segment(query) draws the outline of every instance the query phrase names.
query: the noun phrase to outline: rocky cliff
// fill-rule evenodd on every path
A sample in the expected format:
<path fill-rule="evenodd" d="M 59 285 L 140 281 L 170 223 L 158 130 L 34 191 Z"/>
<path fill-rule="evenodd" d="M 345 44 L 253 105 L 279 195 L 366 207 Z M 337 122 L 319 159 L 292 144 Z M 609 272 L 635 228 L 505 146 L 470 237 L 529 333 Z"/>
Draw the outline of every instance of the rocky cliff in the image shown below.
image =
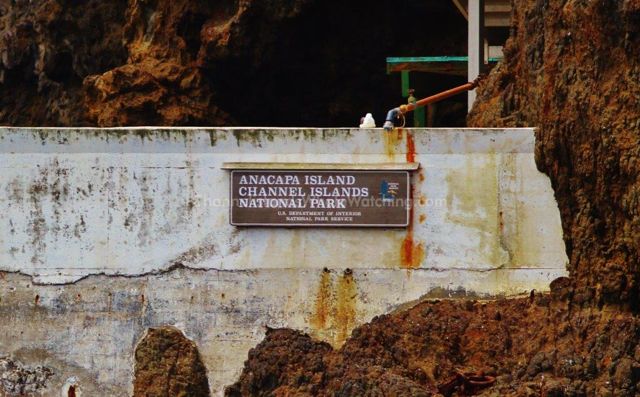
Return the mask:
<path fill-rule="evenodd" d="M 149 124 L 158 125 L 223 124 L 227 117 L 212 101 L 213 91 L 202 72 L 202 67 L 207 57 L 229 50 L 229 41 L 246 11 L 255 9 L 242 2 L 224 1 L 213 5 L 203 1 L 111 1 L 5 0 L 0 3 L 1 58 L 0 77 L 2 96 L 0 107 L 0 119 L 5 123 L 17 125 L 88 125 L 111 126 Z M 281 19 L 297 11 L 300 2 L 283 2 Z"/>
<path fill-rule="evenodd" d="M 550 176 L 561 213 L 571 277 L 553 281 L 550 295 L 491 302 L 425 302 L 405 311 L 382 316 L 357 329 L 341 349 L 333 352 L 318 345 L 305 346 L 306 336 L 283 330 L 269 333 L 264 342 L 251 351 L 240 380 L 226 391 L 228 395 L 286 395 L 293 392 L 297 395 L 534 396 L 635 396 L 640 388 L 640 360 L 638 311 L 640 286 L 640 80 L 640 0 L 526 0 L 513 2 L 511 36 L 505 48 L 505 58 L 481 85 L 477 102 L 468 120 L 470 125 L 484 127 L 537 126 L 536 159 L 539 169 Z M 294 354 L 280 348 L 296 341 L 300 347 Z M 314 363 L 303 367 L 298 362 Z"/>
<path fill-rule="evenodd" d="M 505 60 L 490 76 L 480 90 L 478 102 L 469 118 L 469 124 L 476 126 L 537 126 L 536 160 L 540 170 L 550 176 L 560 209 L 566 244 L 570 261 L 569 271 L 576 288 L 573 302 L 623 306 L 638 310 L 640 286 L 640 80 L 640 1 L 549 1 L 529 0 L 515 3 L 510 39 L 505 47 Z"/>
<path fill-rule="evenodd" d="M 582 310 L 570 312 L 566 299 L 566 286 L 557 281 L 552 287 L 553 295 L 533 295 L 528 298 L 483 302 L 453 300 L 421 303 L 407 310 L 374 318 L 370 323 L 356 329 L 341 349 L 337 350 L 292 330 L 270 330 L 263 342 L 250 351 L 244 370 L 237 383 L 226 389 L 226 396 L 397 396 L 446 397 L 476 395 L 487 397 L 507 396 L 538 397 L 635 396 L 640 384 L 640 350 L 637 346 L 637 336 L 640 332 L 640 320 L 628 313 Z"/>
<path fill-rule="evenodd" d="M 455 55 L 464 52 L 465 20 L 451 4 L 440 1 L 407 0 L 400 8 L 393 1 L 283 0 L 256 1 L 250 0 L 197 1 L 177 0 L 82 0 L 0 0 L 0 123 L 12 125 L 65 126 L 190 125 L 355 126 L 366 111 L 381 114 L 401 100 L 399 77 L 385 75 L 385 56 Z M 462 78 L 436 78 L 422 75 L 413 80 L 418 93 L 425 96 L 461 82 Z M 444 124 L 461 123 L 464 118 L 464 101 L 439 113 Z M 445 37 L 441 40 L 419 40 L 415 37 Z"/>
<path fill-rule="evenodd" d="M 228 395 L 461 395 L 634 396 L 640 388 L 640 326 L 637 315 L 640 292 L 640 67 L 640 0 L 523 0 L 515 2 L 510 38 L 505 49 L 505 58 L 483 84 L 468 124 L 476 126 L 537 126 L 537 164 L 552 180 L 561 215 L 570 262 L 570 277 L 552 283 L 552 294 L 495 302 L 429 302 L 379 318 L 356 330 L 339 351 L 290 330 L 270 331 L 264 342 L 251 351 L 240 379 L 226 391 Z M 0 0 L 0 122 L 7 124 L 56 125 L 219 124 L 285 120 L 282 124 L 314 120 L 316 125 L 344 120 L 380 105 L 373 99 L 398 89 L 373 76 L 383 74 L 381 55 L 422 55 L 454 53 L 464 25 L 447 24 L 444 2 L 421 2 L 432 11 L 433 25 L 392 2 L 286 0 L 209 2 L 178 0 L 120 1 Z M 431 24 L 438 37 L 451 37 L 451 42 L 427 47 Z M 391 95 L 383 98 L 388 108 Z"/>

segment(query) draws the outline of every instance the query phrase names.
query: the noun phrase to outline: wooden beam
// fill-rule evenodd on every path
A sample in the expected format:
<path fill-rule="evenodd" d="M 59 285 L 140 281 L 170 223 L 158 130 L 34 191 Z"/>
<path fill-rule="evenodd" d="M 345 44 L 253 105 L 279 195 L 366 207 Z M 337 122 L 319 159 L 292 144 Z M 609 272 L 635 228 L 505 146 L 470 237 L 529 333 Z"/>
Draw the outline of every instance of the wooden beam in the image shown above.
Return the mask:
<path fill-rule="evenodd" d="M 462 0 L 452 0 L 454 4 L 458 9 L 463 16 L 468 20 L 468 13 L 466 8 L 467 2 L 468 1 Z"/>
<path fill-rule="evenodd" d="M 497 4 L 493 5 L 487 4 L 485 6 L 485 12 L 495 12 L 510 13 L 511 11 L 511 6 L 508 4 Z"/>
<path fill-rule="evenodd" d="M 510 13 L 497 13 L 489 12 L 485 14 L 485 27 L 510 27 Z"/>

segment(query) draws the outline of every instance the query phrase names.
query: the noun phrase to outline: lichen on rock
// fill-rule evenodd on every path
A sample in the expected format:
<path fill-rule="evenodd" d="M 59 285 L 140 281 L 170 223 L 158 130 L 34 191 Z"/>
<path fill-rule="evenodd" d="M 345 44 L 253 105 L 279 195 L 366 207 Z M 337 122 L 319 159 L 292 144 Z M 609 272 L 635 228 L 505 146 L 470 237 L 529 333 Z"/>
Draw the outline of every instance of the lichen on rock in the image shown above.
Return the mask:
<path fill-rule="evenodd" d="M 54 372 L 50 368 L 40 365 L 33 367 L 26 366 L 19 362 L 6 357 L 0 357 L 0 396 L 6 397 L 38 395 L 48 387 L 48 383 Z"/>
<path fill-rule="evenodd" d="M 210 392 L 206 369 L 194 342 L 186 338 L 179 329 L 168 326 L 150 328 L 135 349 L 134 397 L 210 397 Z"/>

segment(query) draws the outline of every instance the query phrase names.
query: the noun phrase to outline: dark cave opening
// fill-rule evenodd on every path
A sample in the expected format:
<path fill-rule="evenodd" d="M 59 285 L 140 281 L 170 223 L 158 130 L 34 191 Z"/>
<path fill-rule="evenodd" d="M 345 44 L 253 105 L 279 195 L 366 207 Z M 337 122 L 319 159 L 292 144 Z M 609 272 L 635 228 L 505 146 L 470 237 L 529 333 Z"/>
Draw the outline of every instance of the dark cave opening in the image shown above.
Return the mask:
<path fill-rule="evenodd" d="M 423 56 L 466 55 L 467 22 L 450 2 L 422 0 L 348 1 L 326 0 L 312 2 L 298 15 L 273 27 L 275 31 L 270 39 L 256 38 L 268 44 L 257 49 L 253 46 L 217 61 L 208 70 L 207 75 L 216 91 L 216 103 L 231 115 L 235 124 L 250 126 L 276 126 L 355 127 L 365 113 L 372 112 L 378 126 L 382 125 L 387 110 L 407 101 L 401 96 L 400 73 L 386 74 L 386 56 Z M 466 77 L 418 73 L 411 73 L 411 88 L 416 89 L 416 97 L 422 98 L 466 82 Z M 433 126 L 464 126 L 466 115 L 466 95 L 460 95 L 439 104 Z M 264 29 L 256 27 L 253 35 L 260 36 Z"/>

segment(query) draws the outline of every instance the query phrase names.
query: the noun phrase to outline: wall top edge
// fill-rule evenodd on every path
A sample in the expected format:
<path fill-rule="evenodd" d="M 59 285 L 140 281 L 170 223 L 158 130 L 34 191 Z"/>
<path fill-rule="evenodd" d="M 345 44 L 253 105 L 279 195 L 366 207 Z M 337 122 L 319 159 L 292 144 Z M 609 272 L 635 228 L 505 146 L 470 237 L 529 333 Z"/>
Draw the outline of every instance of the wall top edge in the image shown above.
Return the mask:
<path fill-rule="evenodd" d="M 345 127 L 262 127 L 258 126 L 244 127 L 192 127 L 188 126 L 182 127 L 152 126 L 112 127 L 49 127 L 27 126 L 0 126 L 0 131 L 7 130 L 68 131 L 91 131 L 95 130 L 114 131 L 138 131 L 142 130 L 159 131 L 257 131 L 261 130 L 270 131 L 296 131 L 303 130 L 326 131 L 383 131 L 383 128 L 371 128 L 367 129 L 363 128 Z M 489 131 L 493 132 L 504 131 L 534 131 L 537 127 L 484 128 L 463 127 L 439 127 L 435 128 L 402 128 L 405 130 L 414 132 L 429 131 L 437 132 L 458 131 Z"/>

